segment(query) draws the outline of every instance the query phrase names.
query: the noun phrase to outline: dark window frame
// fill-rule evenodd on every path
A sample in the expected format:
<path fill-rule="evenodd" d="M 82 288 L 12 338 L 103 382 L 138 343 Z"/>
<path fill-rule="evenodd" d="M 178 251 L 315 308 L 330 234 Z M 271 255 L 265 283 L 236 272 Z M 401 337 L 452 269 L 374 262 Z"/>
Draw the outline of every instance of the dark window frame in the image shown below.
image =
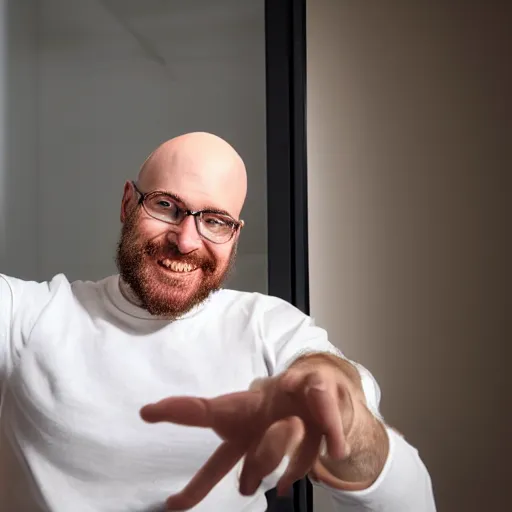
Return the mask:
<path fill-rule="evenodd" d="M 267 178 L 268 240 L 268 294 L 279 297 L 293 304 L 305 313 L 309 314 L 307 182 L 306 113 L 306 0 L 265 0 L 266 82 Z M 305 478 L 295 484 L 293 490 L 293 512 L 313 512 L 313 502 L 312 486 L 309 479 Z M 278 500 L 271 508 L 272 512 L 284 512 L 290 510 L 290 505 Z"/>

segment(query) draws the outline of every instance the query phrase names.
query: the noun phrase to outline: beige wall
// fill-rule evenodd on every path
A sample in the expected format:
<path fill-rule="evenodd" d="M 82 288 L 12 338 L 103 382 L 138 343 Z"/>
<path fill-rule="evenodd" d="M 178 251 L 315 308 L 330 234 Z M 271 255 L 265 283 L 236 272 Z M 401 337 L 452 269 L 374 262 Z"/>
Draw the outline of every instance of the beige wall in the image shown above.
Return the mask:
<path fill-rule="evenodd" d="M 510 366 L 505 356 L 505 287 L 505 237 L 510 238 L 509 208 L 510 188 L 506 191 L 505 176 L 511 169 L 510 94 L 510 51 L 512 44 L 507 2 L 372 2 L 340 0 L 308 0 L 308 123 L 311 314 L 330 331 L 331 339 L 349 355 L 367 365 L 382 385 L 384 416 L 418 447 L 431 471 L 440 512 L 490 512 L 506 510 L 505 486 L 512 483 L 505 453 L 505 433 L 510 447 L 510 401 L 501 385 Z M 331 511 L 327 498 L 318 493 L 315 512 Z"/>

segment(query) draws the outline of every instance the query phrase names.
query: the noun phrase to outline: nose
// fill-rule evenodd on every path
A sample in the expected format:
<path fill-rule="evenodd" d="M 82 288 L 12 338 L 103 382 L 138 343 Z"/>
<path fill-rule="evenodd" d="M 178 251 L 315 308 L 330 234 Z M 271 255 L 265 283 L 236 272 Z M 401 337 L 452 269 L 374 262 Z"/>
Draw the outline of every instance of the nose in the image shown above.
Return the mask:
<path fill-rule="evenodd" d="M 181 254 L 188 254 L 200 248 L 202 244 L 202 240 L 196 228 L 195 219 L 191 216 L 187 216 L 177 228 L 177 229 L 170 232 L 168 236 L 172 237 L 172 241 L 176 244 Z"/>

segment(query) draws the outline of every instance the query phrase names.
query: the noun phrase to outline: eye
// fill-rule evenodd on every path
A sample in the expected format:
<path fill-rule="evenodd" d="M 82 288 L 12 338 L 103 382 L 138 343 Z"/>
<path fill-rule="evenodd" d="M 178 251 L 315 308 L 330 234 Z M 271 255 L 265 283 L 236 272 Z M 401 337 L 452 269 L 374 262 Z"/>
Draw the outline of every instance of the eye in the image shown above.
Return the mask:
<path fill-rule="evenodd" d="M 223 219 L 218 218 L 214 217 L 209 217 L 205 219 L 205 223 L 209 225 L 216 226 L 225 226 L 229 224 Z"/>
<path fill-rule="evenodd" d="M 178 222 L 182 216 L 182 211 L 176 204 L 172 198 L 164 194 L 158 194 L 149 198 L 145 204 L 147 209 L 150 214 L 165 221 L 174 222 Z"/>
<path fill-rule="evenodd" d="M 172 199 L 167 196 L 163 195 L 157 195 L 152 197 L 149 203 L 152 208 L 162 211 L 172 210 L 173 211 L 178 209 L 177 205 Z"/>

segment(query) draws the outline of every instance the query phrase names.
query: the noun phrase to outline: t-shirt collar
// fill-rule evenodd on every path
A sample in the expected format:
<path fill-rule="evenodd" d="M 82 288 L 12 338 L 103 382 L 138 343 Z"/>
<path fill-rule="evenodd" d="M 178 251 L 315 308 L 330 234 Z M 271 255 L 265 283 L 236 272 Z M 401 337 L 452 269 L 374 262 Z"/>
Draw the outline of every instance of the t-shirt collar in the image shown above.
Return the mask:
<path fill-rule="evenodd" d="M 188 312 L 177 318 L 171 318 L 163 316 L 155 316 L 150 313 L 140 305 L 140 301 L 128 284 L 122 280 L 120 276 L 116 274 L 109 282 L 107 286 L 107 290 L 109 297 L 116 307 L 123 312 L 131 316 L 142 319 L 155 320 L 179 321 L 194 316 L 204 309 L 211 299 L 215 292 L 209 298 L 197 305 Z"/>

